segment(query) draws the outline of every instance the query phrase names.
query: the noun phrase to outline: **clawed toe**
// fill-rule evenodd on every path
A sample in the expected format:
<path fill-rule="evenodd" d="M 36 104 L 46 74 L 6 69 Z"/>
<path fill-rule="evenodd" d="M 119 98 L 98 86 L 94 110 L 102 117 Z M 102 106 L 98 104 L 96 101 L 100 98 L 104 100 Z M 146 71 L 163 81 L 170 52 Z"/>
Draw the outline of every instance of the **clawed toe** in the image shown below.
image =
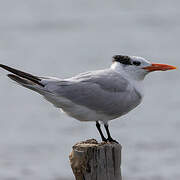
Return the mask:
<path fill-rule="evenodd" d="M 107 141 L 109 142 L 113 142 L 119 144 L 117 141 L 111 138 L 108 138 Z"/>
<path fill-rule="evenodd" d="M 102 139 L 103 142 L 107 142 L 108 140 L 105 138 Z"/>
<path fill-rule="evenodd" d="M 108 124 L 107 123 L 105 124 L 104 125 L 106 131 L 108 136 L 107 140 L 103 134 L 102 129 L 101 131 L 101 127 L 98 121 L 96 121 L 96 126 L 101 136 L 102 141 L 105 142 L 113 142 L 119 144 L 116 140 L 112 139 L 112 138 L 109 131 Z"/>

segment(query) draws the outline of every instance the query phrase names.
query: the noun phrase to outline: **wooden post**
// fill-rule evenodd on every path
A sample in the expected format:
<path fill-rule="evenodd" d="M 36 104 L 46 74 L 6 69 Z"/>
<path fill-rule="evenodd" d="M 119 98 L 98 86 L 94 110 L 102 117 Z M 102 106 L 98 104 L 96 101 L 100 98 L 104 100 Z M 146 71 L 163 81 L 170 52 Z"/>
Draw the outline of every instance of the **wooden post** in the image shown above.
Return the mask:
<path fill-rule="evenodd" d="M 121 163 L 121 145 L 116 143 L 107 143 L 103 142 L 99 143 L 94 139 L 91 139 L 86 141 L 77 143 L 73 147 L 73 149 L 69 157 L 72 169 L 76 180 L 122 180 L 121 175 L 121 171 L 120 167 Z"/>

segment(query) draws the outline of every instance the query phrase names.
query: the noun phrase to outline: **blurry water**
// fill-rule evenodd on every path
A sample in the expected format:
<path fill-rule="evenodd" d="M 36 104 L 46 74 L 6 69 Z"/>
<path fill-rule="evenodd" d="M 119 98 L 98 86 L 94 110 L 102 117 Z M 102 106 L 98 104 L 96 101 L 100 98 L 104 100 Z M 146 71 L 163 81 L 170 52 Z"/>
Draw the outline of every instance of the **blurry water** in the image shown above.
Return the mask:
<path fill-rule="evenodd" d="M 64 0 L 36 0 L 26 1 L 20 0 L 12 1 L 8 0 L 4 1 L 0 0 L 0 62 L 39 75 L 57 76 L 62 78 L 71 76 L 84 71 L 109 67 L 111 63 L 111 57 L 115 54 L 122 54 L 143 56 L 152 61 L 172 64 L 179 66 L 180 55 L 179 51 L 180 43 L 180 10 L 180 4 L 179 0 L 136 1 L 112 1 Z M 61 113 L 35 93 L 14 84 L 5 76 L 6 72 L 0 70 L 0 141 L 0 180 L 49 180 L 74 179 L 72 175 L 68 160 L 68 155 L 71 150 L 71 146 L 78 141 L 93 137 L 101 140 L 93 123 L 81 123 Z M 179 169 L 180 165 L 180 123 L 179 118 L 180 98 L 179 93 L 180 85 L 179 80 L 180 74 L 178 70 L 173 72 L 152 73 L 146 80 L 146 95 L 142 104 L 130 114 L 112 122 L 110 126 L 113 136 L 123 145 L 122 172 L 125 180 L 159 180 L 180 179 Z"/>

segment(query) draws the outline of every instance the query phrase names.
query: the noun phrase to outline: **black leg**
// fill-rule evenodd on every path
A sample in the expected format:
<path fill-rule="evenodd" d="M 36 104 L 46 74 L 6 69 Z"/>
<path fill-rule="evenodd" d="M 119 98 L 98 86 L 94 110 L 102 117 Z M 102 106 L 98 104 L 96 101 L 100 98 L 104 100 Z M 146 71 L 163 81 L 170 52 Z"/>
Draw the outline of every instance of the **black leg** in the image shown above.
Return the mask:
<path fill-rule="evenodd" d="M 108 136 L 107 140 L 110 142 L 112 142 L 119 143 L 111 137 L 109 130 L 108 124 L 104 124 L 104 126 Z"/>
<path fill-rule="evenodd" d="M 96 121 L 96 126 L 98 130 L 99 134 L 100 133 L 102 140 L 103 141 L 107 142 L 107 140 L 104 136 L 102 132 L 101 127 L 98 121 Z"/>

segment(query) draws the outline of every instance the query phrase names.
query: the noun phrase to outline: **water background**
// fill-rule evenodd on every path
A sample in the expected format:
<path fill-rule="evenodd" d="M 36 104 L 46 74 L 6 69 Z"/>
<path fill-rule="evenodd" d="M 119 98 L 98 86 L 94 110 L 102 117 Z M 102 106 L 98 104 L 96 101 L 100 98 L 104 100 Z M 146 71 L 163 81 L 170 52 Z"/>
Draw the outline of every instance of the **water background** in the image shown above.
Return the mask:
<path fill-rule="evenodd" d="M 165 63 L 180 66 L 180 1 L 162 0 L 153 1 L 135 0 L 112 1 L 78 0 L 33 0 L 29 1 L 19 0 L 14 1 L 8 0 L 0 0 L 0 62 L 37 75 L 57 76 L 63 78 L 70 77 L 84 71 L 106 68 L 111 65 L 111 57 L 116 54 L 122 54 L 142 56 L 154 62 Z M 0 70 L 0 180 L 70 180 L 74 179 L 69 165 L 68 158 L 72 145 L 79 141 L 91 138 L 100 139 L 94 123 L 81 123 L 61 113 L 37 94 L 19 86 L 7 79 L 5 71 Z M 125 180 L 180 180 L 180 117 L 180 71 L 167 72 L 156 72 L 148 76 L 145 81 L 145 97 L 143 103 L 129 114 L 117 120 L 111 122 L 110 127 L 112 134 L 123 146 L 122 157 L 122 173 Z"/>

